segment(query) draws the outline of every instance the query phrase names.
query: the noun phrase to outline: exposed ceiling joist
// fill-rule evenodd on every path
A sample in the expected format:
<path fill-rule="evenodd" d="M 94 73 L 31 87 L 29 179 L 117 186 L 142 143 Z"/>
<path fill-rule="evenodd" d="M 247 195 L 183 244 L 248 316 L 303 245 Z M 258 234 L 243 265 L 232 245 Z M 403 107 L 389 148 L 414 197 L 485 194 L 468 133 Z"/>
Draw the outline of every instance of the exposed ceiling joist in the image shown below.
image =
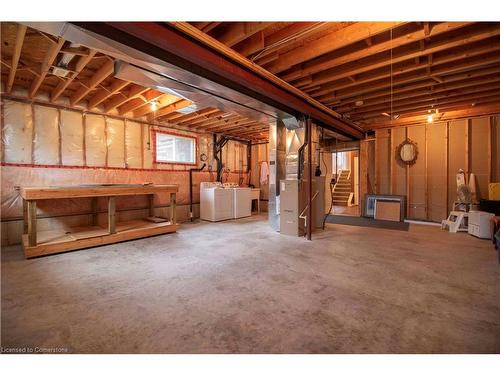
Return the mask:
<path fill-rule="evenodd" d="M 28 94 L 29 98 L 33 98 L 36 94 L 40 86 L 44 80 L 47 74 L 52 66 L 65 42 L 64 38 L 60 38 L 56 43 L 53 43 L 46 55 L 44 60 L 41 65 L 40 72 L 39 76 L 38 76 L 33 80 Z"/>
<path fill-rule="evenodd" d="M 17 32 L 15 41 L 14 50 L 11 60 L 11 64 L 6 87 L 6 93 L 10 93 L 12 89 L 18 65 L 27 28 L 25 25 L 18 24 L 17 28 Z"/>
<path fill-rule="evenodd" d="M 83 85 L 71 96 L 70 101 L 71 105 L 76 105 L 82 100 L 99 84 L 103 81 L 109 76 L 113 73 L 114 65 L 113 60 L 106 60 L 103 66 L 98 70 L 95 73 L 85 85 Z"/>
<path fill-rule="evenodd" d="M 226 24 L 225 28 L 222 33 L 218 36 L 218 40 L 230 47 L 235 45 L 247 38 L 248 38 L 262 30 L 271 25 L 271 23 L 267 22 L 230 22 Z"/>
<path fill-rule="evenodd" d="M 101 88 L 89 99 L 88 104 L 88 109 L 92 109 L 96 107 L 103 102 L 114 95 L 119 92 L 127 86 L 131 82 L 121 80 L 119 79 L 115 79 L 109 88 Z"/>
<path fill-rule="evenodd" d="M 80 56 L 74 64 L 74 69 L 73 67 L 74 72 L 71 77 L 67 78 L 63 80 L 55 87 L 51 93 L 51 102 L 55 102 L 64 92 L 67 88 L 74 80 L 85 67 L 94 57 L 97 51 L 93 50 L 89 50 L 87 56 Z"/>
<path fill-rule="evenodd" d="M 279 73 L 293 66 L 320 56 L 331 51 L 335 50 L 365 39 L 372 36 L 404 24 L 401 22 L 364 22 L 354 24 L 333 32 L 306 45 L 287 52 L 280 56 L 280 58 L 266 67 L 271 72 L 275 74 Z"/>

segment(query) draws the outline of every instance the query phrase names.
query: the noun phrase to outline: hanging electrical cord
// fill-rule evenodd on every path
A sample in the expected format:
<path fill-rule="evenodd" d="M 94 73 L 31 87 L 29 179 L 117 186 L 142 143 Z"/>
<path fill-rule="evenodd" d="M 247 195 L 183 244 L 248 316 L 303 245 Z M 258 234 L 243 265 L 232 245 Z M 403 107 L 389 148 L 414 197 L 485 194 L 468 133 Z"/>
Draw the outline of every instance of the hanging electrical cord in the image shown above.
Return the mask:
<path fill-rule="evenodd" d="M 393 110 L 393 44 L 392 46 L 393 40 L 393 29 L 391 26 L 390 31 L 390 119 L 391 127 L 393 124 L 393 117 L 394 119 Z"/>

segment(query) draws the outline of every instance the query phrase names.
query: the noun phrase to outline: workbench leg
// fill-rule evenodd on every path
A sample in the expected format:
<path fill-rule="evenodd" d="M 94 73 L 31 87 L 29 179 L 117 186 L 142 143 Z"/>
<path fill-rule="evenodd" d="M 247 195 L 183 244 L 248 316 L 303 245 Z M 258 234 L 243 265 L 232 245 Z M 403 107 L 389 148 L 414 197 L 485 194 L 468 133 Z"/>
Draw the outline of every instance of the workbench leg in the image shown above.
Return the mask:
<path fill-rule="evenodd" d="M 110 234 L 115 234 L 116 232 L 116 197 L 112 196 L 108 198 L 108 230 Z"/>
<path fill-rule="evenodd" d="M 92 226 L 97 226 L 98 224 L 98 201 L 97 197 L 93 197 L 92 199 L 91 197 L 91 202 L 92 220 Z"/>
<path fill-rule="evenodd" d="M 154 202 L 155 195 L 153 194 L 151 194 L 147 197 L 149 197 L 149 216 L 151 217 L 155 217 Z"/>
<path fill-rule="evenodd" d="M 23 233 L 26 234 L 28 233 L 28 206 L 27 201 L 23 199 L 22 203 L 23 205 Z"/>
<path fill-rule="evenodd" d="M 176 193 L 171 193 L 170 196 L 170 201 L 171 219 L 171 224 L 176 224 Z"/>
<path fill-rule="evenodd" d="M 29 200 L 31 201 L 27 201 L 27 216 L 28 226 L 27 230 L 28 236 L 28 245 L 31 246 L 36 246 L 37 242 L 37 237 L 36 218 L 37 210 L 36 205 L 36 201 L 35 201 Z"/>

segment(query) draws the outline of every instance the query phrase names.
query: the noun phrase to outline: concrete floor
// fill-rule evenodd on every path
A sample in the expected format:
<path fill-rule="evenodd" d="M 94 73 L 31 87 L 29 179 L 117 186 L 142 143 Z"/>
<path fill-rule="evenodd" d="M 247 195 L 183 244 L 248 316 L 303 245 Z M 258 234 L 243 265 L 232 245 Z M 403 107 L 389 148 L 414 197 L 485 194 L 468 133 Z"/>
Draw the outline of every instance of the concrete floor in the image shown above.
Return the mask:
<path fill-rule="evenodd" d="M 179 233 L 24 261 L 19 246 L 3 249 L 2 268 L 1 343 L 3 347 L 27 347 L 62 348 L 74 353 L 479 353 L 500 352 L 500 266 L 490 242 L 461 234 L 450 234 L 433 227 L 412 225 L 409 232 L 338 225 L 330 225 L 327 230 L 314 236 L 312 242 L 275 233 L 268 227 L 263 216 L 212 224 L 185 224 Z"/>

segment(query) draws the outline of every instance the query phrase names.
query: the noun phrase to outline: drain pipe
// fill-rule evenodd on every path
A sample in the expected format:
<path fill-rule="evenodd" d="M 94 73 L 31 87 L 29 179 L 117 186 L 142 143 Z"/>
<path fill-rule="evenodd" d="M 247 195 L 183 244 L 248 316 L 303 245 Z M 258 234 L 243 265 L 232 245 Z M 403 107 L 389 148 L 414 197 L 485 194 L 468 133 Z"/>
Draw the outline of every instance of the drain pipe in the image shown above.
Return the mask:
<path fill-rule="evenodd" d="M 203 170 L 206 166 L 206 163 L 204 163 L 201 168 L 193 168 L 189 169 L 189 215 L 191 223 L 193 220 L 193 192 L 192 177 L 192 173 L 195 172 L 199 172 Z"/>

